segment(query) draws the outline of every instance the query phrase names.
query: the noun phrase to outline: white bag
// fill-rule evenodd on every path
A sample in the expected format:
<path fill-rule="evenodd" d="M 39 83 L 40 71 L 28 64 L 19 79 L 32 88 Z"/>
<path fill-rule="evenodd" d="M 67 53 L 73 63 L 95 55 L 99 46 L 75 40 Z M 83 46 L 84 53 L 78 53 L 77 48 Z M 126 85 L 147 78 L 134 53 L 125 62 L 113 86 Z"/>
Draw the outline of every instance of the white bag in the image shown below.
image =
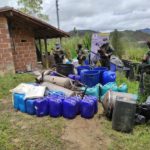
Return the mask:
<path fill-rule="evenodd" d="M 11 90 L 10 91 L 10 92 L 15 93 L 21 94 L 25 94 L 25 99 L 27 99 L 40 98 L 44 97 L 45 92 L 46 88 L 45 86 L 37 86 L 30 84 L 22 83 L 20 84 L 15 88 Z"/>
<path fill-rule="evenodd" d="M 34 85 L 23 83 L 20 84 L 16 87 L 15 88 L 10 90 L 10 92 L 14 93 L 23 94 L 27 93 L 27 91 Z"/>
<path fill-rule="evenodd" d="M 33 87 L 29 89 L 25 95 L 25 99 L 29 99 L 40 98 L 44 97 L 44 95 L 46 87 L 44 86 L 33 86 Z"/>

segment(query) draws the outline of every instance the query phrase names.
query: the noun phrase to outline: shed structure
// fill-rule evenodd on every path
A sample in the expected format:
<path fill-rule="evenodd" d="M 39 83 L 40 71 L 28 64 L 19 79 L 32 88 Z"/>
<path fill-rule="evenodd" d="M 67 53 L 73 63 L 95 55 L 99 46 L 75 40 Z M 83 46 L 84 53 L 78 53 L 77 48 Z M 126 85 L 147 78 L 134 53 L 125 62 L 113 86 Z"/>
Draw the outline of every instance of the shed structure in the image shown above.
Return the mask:
<path fill-rule="evenodd" d="M 44 40 L 46 57 L 48 60 L 47 45 L 47 39 L 53 38 L 57 38 L 68 37 L 70 36 L 65 32 L 41 20 L 23 13 L 11 7 L 2 7 L 4 8 L 0 8 L 0 74 L 3 74 L 11 72 L 12 73 L 23 71 L 23 72 L 27 70 L 27 66 L 29 65 L 33 68 L 32 69 L 36 68 L 37 64 L 37 50 L 39 50 L 38 54 L 42 55 L 41 42 L 41 40 Z M 39 43 L 39 49 L 37 49 L 37 47 L 35 43 L 36 39 Z"/>

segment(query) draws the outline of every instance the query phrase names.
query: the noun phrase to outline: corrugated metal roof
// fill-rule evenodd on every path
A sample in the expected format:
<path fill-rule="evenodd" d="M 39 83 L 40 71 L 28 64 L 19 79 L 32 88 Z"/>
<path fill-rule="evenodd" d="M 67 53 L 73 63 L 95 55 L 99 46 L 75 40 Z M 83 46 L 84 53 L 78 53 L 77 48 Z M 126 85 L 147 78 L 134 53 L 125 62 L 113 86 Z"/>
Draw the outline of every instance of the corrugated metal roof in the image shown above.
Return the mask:
<path fill-rule="evenodd" d="M 69 37 L 69 34 L 49 24 L 48 23 L 41 20 L 37 18 L 26 14 L 20 11 L 15 9 L 12 7 L 3 7 L 1 8 L 0 9 L 0 15 L 3 15 L 7 17 L 8 19 L 11 18 L 11 20 L 15 20 L 19 22 L 20 20 L 20 23 L 23 23 L 31 26 L 32 27 L 34 32 L 35 38 L 52 38 L 65 37 Z"/>

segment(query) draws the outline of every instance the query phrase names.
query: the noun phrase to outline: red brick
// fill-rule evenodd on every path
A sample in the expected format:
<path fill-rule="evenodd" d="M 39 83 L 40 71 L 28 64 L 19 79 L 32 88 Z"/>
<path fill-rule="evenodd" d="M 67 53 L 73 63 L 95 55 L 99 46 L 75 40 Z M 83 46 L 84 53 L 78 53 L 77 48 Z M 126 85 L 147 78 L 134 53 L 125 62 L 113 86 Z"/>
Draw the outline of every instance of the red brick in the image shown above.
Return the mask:
<path fill-rule="evenodd" d="M 0 30 L 1 34 L 8 34 L 8 29 L 4 28 L 1 28 Z"/>

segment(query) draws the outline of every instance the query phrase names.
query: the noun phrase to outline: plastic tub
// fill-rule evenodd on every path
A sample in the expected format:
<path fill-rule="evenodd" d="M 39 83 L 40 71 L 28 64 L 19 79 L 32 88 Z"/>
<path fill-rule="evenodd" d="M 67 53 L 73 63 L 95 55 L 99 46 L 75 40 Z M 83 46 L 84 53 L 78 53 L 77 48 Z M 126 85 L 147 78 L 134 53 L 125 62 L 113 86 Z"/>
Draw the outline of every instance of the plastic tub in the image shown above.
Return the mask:
<path fill-rule="evenodd" d="M 74 72 L 74 66 L 71 64 L 57 64 L 56 68 L 57 72 L 63 75 L 68 76 L 69 74 L 73 74 Z"/>
<path fill-rule="evenodd" d="M 106 67 L 94 67 L 96 68 L 92 68 L 94 69 L 92 70 L 99 71 L 100 75 L 100 83 L 102 83 L 102 76 L 105 71 L 108 71 L 108 68 Z"/>
<path fill-rule="evenodd" d="M 100 82 L 100 76 L 99 71 L 84 71 L 81 76 L 81 82 L 83 83 L 89 87 L 93 87 L 94 86 Z"/>
<path fill-rule="evenodd" d="M 95 70 L 102 71 L 105 72 L 103 71 L 108 71 L 108 68 L 106 67 L 96 67 L 92 69 Z"/>
<path fill-rule="evenodd" d="M 78 66 L 77 68 L 77 72 L 79 76 L 81 72 L 83 70 L 90 70 L 91 69 L 90 66 Z"/>

